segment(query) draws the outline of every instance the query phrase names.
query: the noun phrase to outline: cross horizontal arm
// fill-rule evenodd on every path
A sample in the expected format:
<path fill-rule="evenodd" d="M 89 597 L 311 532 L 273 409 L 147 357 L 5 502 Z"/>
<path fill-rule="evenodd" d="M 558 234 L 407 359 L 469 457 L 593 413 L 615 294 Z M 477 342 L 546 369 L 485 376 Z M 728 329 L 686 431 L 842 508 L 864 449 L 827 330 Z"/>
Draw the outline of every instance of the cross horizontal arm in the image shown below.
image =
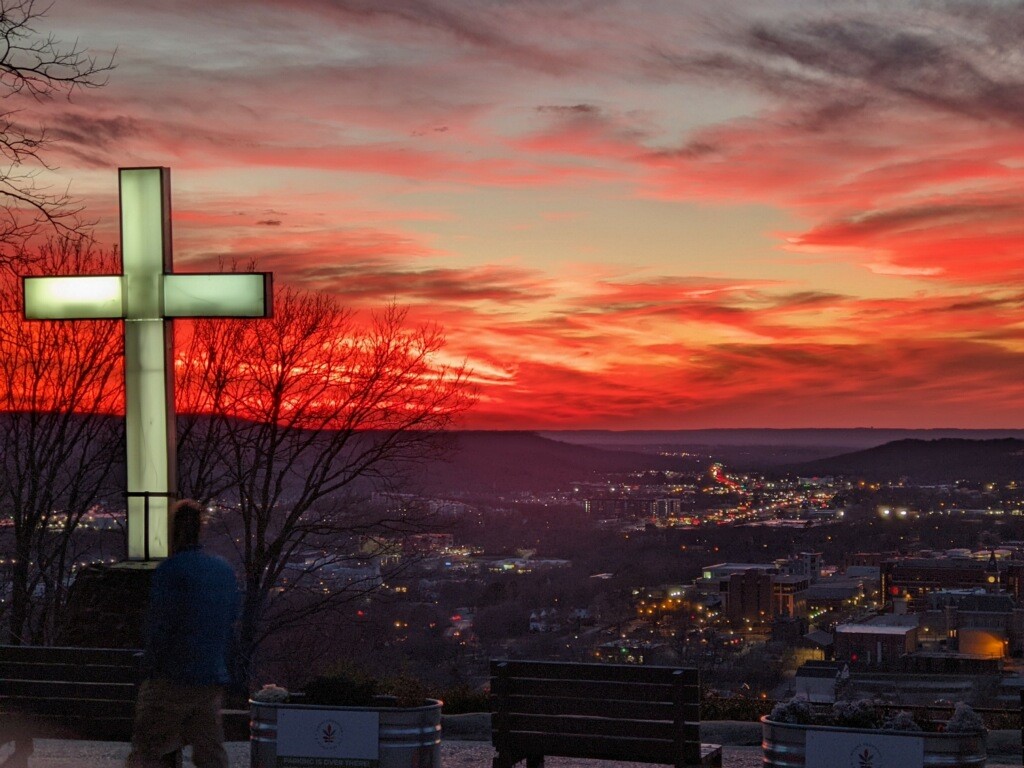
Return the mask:
<path fill-rule="evenodd" d="M 164 274 L 164 317 L 267 317 L 270 313 L 271 303 L 271 273 L 207 273 L 203 274 Z"/>
<path fill-rule="evenodd" d="M 67 276 L 23 277 L 24 307 L 25 318 L 30 320 L 83 319 L 115 319 L 123 317 L 122 277 L 115 276 Z"/>
<path fill-rule="evenodd" d="M 163 317 L 233 317 L 246 318 L 267 317 L 271 310 L 272 281 L 270 273 L 210 273 L 206 274 L 162 274 L 164 307 Z M 25 317 L 30 320 L 57 319 L 125 319 L 124 282 L 122 276 L 54 276 L 54 277 L 24 277 Z"/>

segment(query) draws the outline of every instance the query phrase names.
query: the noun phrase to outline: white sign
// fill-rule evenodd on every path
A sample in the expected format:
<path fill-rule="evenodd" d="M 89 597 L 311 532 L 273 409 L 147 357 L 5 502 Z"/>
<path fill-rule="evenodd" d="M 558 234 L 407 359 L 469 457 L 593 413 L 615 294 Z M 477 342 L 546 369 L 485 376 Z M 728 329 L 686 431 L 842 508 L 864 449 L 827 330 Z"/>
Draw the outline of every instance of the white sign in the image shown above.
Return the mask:
<path fill-rule="evenodd" d="M 277 768 L 377 768 L 379 761 L 379 713 L 338 709 L 291 709 L 279 708 L 277 714 Z"/>
<path fill-rule="evenodd" d="M 805 768 L 922 768 L 924 761 L 924 742 L 923 737 L 907 734 L 861 732 L 857 733 L 844 733 L 836 731 L 823 731 L 807 730 Z"/>

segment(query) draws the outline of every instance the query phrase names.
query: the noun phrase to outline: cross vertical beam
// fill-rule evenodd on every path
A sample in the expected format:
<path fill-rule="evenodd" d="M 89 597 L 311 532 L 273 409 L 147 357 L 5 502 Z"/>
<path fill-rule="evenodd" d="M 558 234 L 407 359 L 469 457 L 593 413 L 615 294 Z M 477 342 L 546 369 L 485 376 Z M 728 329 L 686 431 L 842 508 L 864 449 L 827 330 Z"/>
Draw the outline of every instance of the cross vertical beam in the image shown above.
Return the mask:
<path fill-rule="evenodd" d="M 127 522 L 129 559 L 146 560 L 167 557 L 170 549 L 170 503 L 176 491 L 176 453 L 173 376 L 172 317 L 267 317 L 272 309 L 271 275 L 267 273 L 221 274 L 173 274 L 170 216 L 170 172 L 168 168 L 128 168 L 119 170 L 123 275 L 116 276 L 24 277 L 25 317 L 29 319 L 88 319 L 119 318 L 125 321 L 125 406 L 127 457 Z"/>
<path fill-rule="evenodd" d="M 123 169 L 119 172 L 120 189 L 120 221 L 123 271 L 122 284 L 125 325 L 125 396 L 127 477 L 128 551 L 145 559 L 167 557 L 170 547 L 169 505 L 176 488 L 176 445 L 174 421 L 173 328 L 164 311 L 162 277 L 173 271 L 170 218 L 170 174 L 167 168 Z"/>

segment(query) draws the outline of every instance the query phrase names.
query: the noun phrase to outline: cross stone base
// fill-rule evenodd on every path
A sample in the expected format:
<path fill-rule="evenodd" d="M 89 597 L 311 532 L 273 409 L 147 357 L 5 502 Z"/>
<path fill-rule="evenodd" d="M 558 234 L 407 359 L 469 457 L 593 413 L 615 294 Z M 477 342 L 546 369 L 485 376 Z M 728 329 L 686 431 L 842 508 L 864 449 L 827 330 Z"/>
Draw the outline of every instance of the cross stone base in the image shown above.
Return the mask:
<path fill-rule="evenodd" d="M 151 576 L 157 562 L 128 561 L 109 565 L 91 565 L 80 570 L 70 591 L 68 613 L 65 625 L 58 635 L 57 644 L 63 646 L 109 648 L 143 648 L 145 614 L 148 604 Z"/>

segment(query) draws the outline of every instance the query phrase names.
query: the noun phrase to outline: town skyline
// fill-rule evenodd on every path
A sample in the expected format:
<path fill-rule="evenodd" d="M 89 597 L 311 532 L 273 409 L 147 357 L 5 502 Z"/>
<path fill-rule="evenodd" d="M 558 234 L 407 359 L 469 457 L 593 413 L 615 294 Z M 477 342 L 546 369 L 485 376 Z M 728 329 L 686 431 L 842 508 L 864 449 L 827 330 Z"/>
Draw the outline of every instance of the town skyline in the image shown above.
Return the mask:
<path fill-rule="evenodd" d="M 1020 179 L 1024 166 L 1019 95 L 1024 83 L 1013 67 L 1024 12 L 1013 8 L 835 2 L 828 4 L 627 2 L 528 2 L 490 6 L 469 2 L 136 2 L 91 0 L 53 5 L 44 23 L 56 36 L 99 54 L 118 52 L 106 87 L 77 93 L 71 101 L 24 105 L 59 143 L 49 150 L 58 181 L 84 203 L 102 244 L 117 245 L 117 166 L 164 165 L 172 168 L 176 270 L 185 271 L 252 259 L 286 284 L 326 291 L 347 305 L 370 311 L 394 299 L 417 322 L 438 322 L 448 334 L 443 362 L 467 362 L 480 398 L 458 425 L 466 429 L 932 428 L 1009 429 L 1024 427 L 1024 306 Z"/>

